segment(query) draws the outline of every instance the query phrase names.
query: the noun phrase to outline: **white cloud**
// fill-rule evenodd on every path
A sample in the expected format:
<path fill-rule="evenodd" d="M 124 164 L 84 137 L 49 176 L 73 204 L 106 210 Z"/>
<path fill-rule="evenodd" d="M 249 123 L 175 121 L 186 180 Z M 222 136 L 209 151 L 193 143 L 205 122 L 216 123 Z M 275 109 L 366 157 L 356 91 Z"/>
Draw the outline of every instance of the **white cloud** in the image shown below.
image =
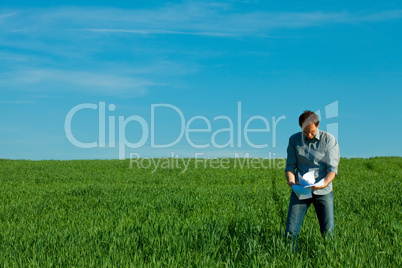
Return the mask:
<path fill-rule="evenodd" d="M 24 56 L 19 55 L 15 53 L 0 53 L 0 60 L 5 61 L 25 62 L 28 61 L 28 58 Z"/>
<path fill-rule="evenodd" d="M 233 36 L 235 35 L 230 33 L 210 32 L 188 32 L 182 31 L 160 30 L 152 29 L 136 30 L 114 29 L 78 29 L 81 31 L 97 32 L 102 33 L 119 33 L 140 34 L 144 35 L 155 34 L 160 34 L 165 35 L 169 34 L 180 35 L 192 35 L 207 36 L 224 37 L 228 37 Z"/>
<path fill-rule="evenodd" d="M 44 8 L 34 8 L 16 11 L 0 10 L 0 45 L 6 49 L 0 55 L 6 71 L 0 74 L 0 85 L 4 91 L 8 88 L 33 89 L 40 91 L 51 91 L 59 89 L 81 91 L 96 94 L 141 96 L 147 93 L 150 87 L 161 85 L 161 77 L 164 83 L 173 76 L 181 76 L 197 72 L 203 67 L 193 62 L 198 59 L 176 62 L 167 56 L 171 54 L 200 53 L 211 55 L 222 52 L 186 49 L 181 50 L 181 46 L 164 46 L 151 37 L 152 42 L 141 42 L 134 38 L 147 38 L 151 35 L 185 35 L 205 37 L 234 38 L 241 36 L 263 36 L 278 29 L 295 29 L 337 24 L 371 23 L 402 18 L 402 10 L 385 11 L 374 13 L 323 12 L 319 11 L 307 12 L 235 11 L 231 5 L 219 3 L 187 2 L 180 4 L 169 4 L 153 9 L 131 9 L 74 7 Z M 104 57 L 105 52 L 118 57 L 112 58 Z M 131 58 L 121 57 L 120 51 Z"/>
<path fill-rule="evenodd" d="M 32 104 L 35 102 L 31 101 L 25 101 L 19 100 L 16 100 L 12 101 L 0 101 L 0 103 L 5 104 L 14 104 L 12 105 L 17 104 Z"/>
<path fill-rule="evenodd" d="M 95 94 L 110 95 L 118 96 L 121 94 L 125 97 L 138 97 L 147 93 L 149 87 L 159 85 L 149 80 L 128 76 L 96 72 L 58 70 L 52 69 L 35 69 L 31 70 L 24 70 L 5 73 L 0 76 L 0 84 L 4 91 L 14 88 L 22 88 L 26 90 L 33 87 L 36 91 L 45 91 L 68 90 L 77 91 Z"/>
<path fill-rule="evenodd" d="M 18 13 L 16 12 L 12 12 L 14 13 L 2 14 L 0 16 L 0 24 L 3 20 L 16 15 Z"/>
<path fill-rule="evenodd" d="M 74 30 L 102 33 L 138 34 L 147 35 L 151 34 L 198 35 L 221 37 L 228 37 L 242 35 L 250 35 L 258 33 L 266 33 L 274 29 L 308 27 L 344 23 L 351 24 L 359 22 L 375 22 L 402 18 L 402 10 L 395 10 L 372 13 L 324 12 L 320 11 L 304 12 L 272 12 L 268 11 L 234 12 L 229 4 L 194 2 L 186 2 L 181 4 L 166 4 L 165 6 L 153 9 L 133 9 L 101 8 L 69 7 L 41 9 L 32 9 L 1 15 L 0 20 L 4 20 L 0 27 L 1 31 L 10 33 L 18 31 L 24 31 L 42 35 L 47 35 Z"/>

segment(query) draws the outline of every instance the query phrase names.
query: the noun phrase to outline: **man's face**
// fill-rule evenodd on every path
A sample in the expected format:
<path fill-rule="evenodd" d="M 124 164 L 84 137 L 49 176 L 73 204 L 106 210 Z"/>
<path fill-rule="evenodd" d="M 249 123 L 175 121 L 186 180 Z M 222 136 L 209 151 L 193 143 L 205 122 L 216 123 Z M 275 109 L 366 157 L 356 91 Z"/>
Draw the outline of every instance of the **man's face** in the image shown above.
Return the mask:
<path fill-rule="evenodd" d="M 311 124 L 307 126 L 303 129 L 303 133 L 307 139 L 311 140 L 316 136 L 318 128 L 319 125 L 316 126 L 313 122 L 312 124 Z"/>

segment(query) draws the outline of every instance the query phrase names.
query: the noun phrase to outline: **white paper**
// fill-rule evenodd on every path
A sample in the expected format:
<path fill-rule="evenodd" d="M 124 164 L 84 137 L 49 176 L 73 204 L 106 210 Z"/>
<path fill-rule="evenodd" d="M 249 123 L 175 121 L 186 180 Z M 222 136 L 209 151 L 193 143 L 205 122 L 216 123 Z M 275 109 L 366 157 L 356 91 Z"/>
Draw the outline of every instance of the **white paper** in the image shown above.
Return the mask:
<path fill-rule="evenodd" d="M 299 200 L 302 200 L 312 198 L 312 192 L 311 188 L 306 188 L 300 185 L 293 185 L 292 188 L 294 193 L 295 193 Z"/>
<path fill-rule="evenodd" d="M 314 184 L 306 186 L 303 187 L 305 188 L 309 188 L 315 186 L 324 186 L 325 184 L 324 183 L 324 179 L 323 179 L 318 182 Z"/>
<path fill-rule="evenodd" d="M 315 177 L 314 170 L 305 173 L 302 177 L 299 172 L 298 175 L 300 185 L 305 186 L 309 186 L 314 184 L 315 182 Z"/>
<path fill-rule="evenodd" d="M 301 177 L 299 172 L 298 175 L 300 185 L 293 185 L 292 188 L 299 200 L 303 200 L 305 199 L 312 198 L 312 191 L 311 187 L 318 186 L 324 186 L 324 179 L 320 180 L 319 182 L 315 183 L 315 179 L 314 170 L 306 173 L 302 176 Z"/>

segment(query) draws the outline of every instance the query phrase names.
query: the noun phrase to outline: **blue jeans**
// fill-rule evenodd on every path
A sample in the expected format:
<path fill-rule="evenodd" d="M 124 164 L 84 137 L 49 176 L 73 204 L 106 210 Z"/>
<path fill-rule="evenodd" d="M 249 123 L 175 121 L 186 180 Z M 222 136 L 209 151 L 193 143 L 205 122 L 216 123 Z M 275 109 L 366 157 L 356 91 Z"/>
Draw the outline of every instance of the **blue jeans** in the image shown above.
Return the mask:
<path fill-rule="evenodd" d="M 300 231 L 303 220 L 308 208 L 312 204 L 314 205 L 318 220 L 319 220 L 320 230 L 323 237 L 329 235 L 332 239 L 334 228 L 334 214 L 333 191 L 325 195 L 314 195 L 314 193 L 312 198 L 303 200 L 299 200 L 293 191 L 292 192 L 290 197 L 289 208 L 287 217 L 286 230 L 286 237 L 289 239 L 293 239 L 294 245 L 293 251 L 296 246 L 296 241 Z"/>

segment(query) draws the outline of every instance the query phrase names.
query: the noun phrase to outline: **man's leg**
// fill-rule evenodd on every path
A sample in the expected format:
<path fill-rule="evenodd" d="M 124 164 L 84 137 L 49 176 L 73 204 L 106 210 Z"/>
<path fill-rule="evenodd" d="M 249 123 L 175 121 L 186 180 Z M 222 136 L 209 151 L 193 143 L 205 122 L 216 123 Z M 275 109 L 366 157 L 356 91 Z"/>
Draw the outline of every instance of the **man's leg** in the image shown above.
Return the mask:
<path fill-rule="evenodd" d="M 323 237 L 329 236 L 332 240 L 334 233 L 334 211 L 333 192 L 328 193 L 330 194 L 322 195 L 314 195 L 314 205 L 319 222 L 320 226 L 320 230 Z"/>
<path fill-rule="evenodd" d="M 300 231 L 303 220 L 308 208 L 313 200 L 311 199 L 299 200 L 293 190 L 290 197 L 289 208 L 287 218 L 286 229 L 285 234 L 286 232 L 286 239 L 292 241 L 292 252 L 296 251 L 296 244 L 298 235 Z"/>

